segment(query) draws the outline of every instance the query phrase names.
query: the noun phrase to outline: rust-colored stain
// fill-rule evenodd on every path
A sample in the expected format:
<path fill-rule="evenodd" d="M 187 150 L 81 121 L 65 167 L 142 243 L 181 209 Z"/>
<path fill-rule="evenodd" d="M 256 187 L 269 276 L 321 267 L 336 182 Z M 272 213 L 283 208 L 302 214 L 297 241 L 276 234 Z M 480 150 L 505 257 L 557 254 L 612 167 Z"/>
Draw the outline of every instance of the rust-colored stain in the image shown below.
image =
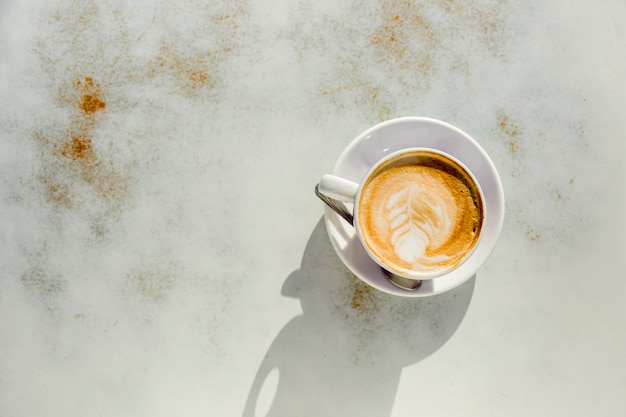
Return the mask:
<path fill-rule="evenodd" d="M 233 29 L 238 29 L 240 25 L 240 18 L 248 14 L 246 8 L 239 4 L 231 13 L 218 14 L 212 17 L 212 21 L 215 23 L 225 24 L 229 25 Z"/>
<path fill-rule="evenodd" d="M 147 66 L 147 79 L 163 79 L 162 84 L 167 86 L 173 92 L 193 99 L 214 94 L 225 78 L 223 63 L 237 52 L 241 47 L 238 38 L 238 34 L 248 16 L 248 11 L 241 5 L 233 4 L 231 10 L 225 13 L 211 14 L 207 16 L 209 36 L 213 35 L 216 38 L 212 42 L 201 47 L 184 47 L 170 40 L 163 40 L 159 52 Z"/>
<path fill-rule="evenodd" d="M 85 133 L 83 133 L 73 137 L 68 142 L 63 143 L 60 151 L 62 155 L 75 161 L 80 161 L 84 164 L 89 163 L 96 160 L 96 159 L 92 144 L 91 139 L 87 137 Z"/>
<path fill-rule="evenodd" d="M 207 84 L 209 80 L 209 74 L 205 71 L 191 71 L 189 75 L 189 77 L 192 83 L 192 88 L 196 88 L 199 86 Z"/>
<path fill-rule="evenodd" d="M 410 67 L 421 72 L 424 78 L 431 77 L 433 70 L 433 64 L 431 52 L 439 43 L 439 38 L 431 24 L 426 21 L 420 6 L 410 2 L 384 2 L 382 8 L 383 24 L 376 29 L 372 37 L 372 42 L 376 50 L 388 59 L 394 61 L 399 68 L 406 69 Z M 427 47 L 420 51 L 412 47 L 417 39 Z"/>
<path fill-rule="evenodd" d="M 92 77 L 87 77 L 83 80 L 77 81 L 77 85 L 80 90 L 82 90 L 82 96 L 78 105 L 82 112 L 86 114 L 92 114 L 96 112 L 106 110 L 106 103 L 102 100 L 100 88 L 100 84 L 94 84 Z"/>
<path fill-rule="evenodd" d="M 567 186 L 571 186 L 573 183 L 573 179 L 570 179 L 565 187 L 554 187 L 551 191 L 557 201 L 560 201 L 564 203 L 571 201 L 572 197 L 569 194 L 565 189 Z M 548 187 L 552 188 L 550 183 L 549 182 Z"/>
<path fill-rule="evenodd" d="M 242 32 L 249 34 L 247 0 L 224 1 L 210 4 L 198 4 L 189 26 L 173 26 L 165 34 L 158 31 L 159 24 L 168 22 L 169 16 L 159 15 L 159 8 L 147 8 L 144 20 L 129 19 L 123 5 L 105 11 L 97 0 L 52 5 L 41 17 L 42 35 L 36 38 L 32 52 L 38 60 L 40 78 L 35 80 L 47 107 L 41 116 L 34 117 L 30 132 L 36 151 L 32 178 L 25 183 L 36 191 L 51 226 L 62 228 L 66 221 L 86 222 L 88 235 L 81 237 L 88 243 L 104 242 L 113 237 L 109 232 L 120 224 L 115 221 L 132 207 L 142 175 L 141 169 L 154 170 L 161 153 L 170 146 L 165 142 L 167 133 L 161 138 L 154 138 L 158 125 L 151 119 L 172 97 L 178 105 L 181 100 L 204 100 L 202 105 L 207 107 L 219 103 L 233 75 L 228 61 L 242 50 Z M 63 45 L 63 54 L 58 53 L 57 45 Z M 176 121 L 168 126 L 174 132 Z M 146 280 L 146 292 L 150 286 Z"/>
<path fill-rule="evenodd" d="M 533 226 L 526 222 L 518 219 L 517 223 L 524 231 L 526 236 L 532 241 L 535 242 L 539 241 L 541 239 L 541 235 L 537 232 Z"/>
<path fill-rule="evenodd" d="M 501 114 L 498 118 L 499 126 L 500 130 L 504 133 L 511 137 L 516 137 L 520 134 L 520 130 L 517 124 L 513 123 L 507 115 Z"/>
<path fill-rule="evenodd" d="M 62 280 L 51 277 L 47 271 L 41 267 L 35 266 L 30 269 L 21 275 L 20 280 L 24 286 L 41 297 L 44 298 L 48 298 L 62 292 L 64 286 Z"/>
<path fill-rule="evenodd" d="M 349 293 L 350 295 L 349 303 L 350 311 L 354 314 L 353 317 L 358 319 L 361 323 L 367 323 L 375 321 L 377 314 L 380 310 L 381 304 L 380 294 L 370 286 L 359 279 L 355 276 L 352 276 Z"/>
<path fill-rule="evenodd" d="M 84 201 L 85 193 L 91 191 L 92 196 L 102 201 L 110 208 L 124 200 L 129 194 L 131 179 L 117 171 L 109 161 L 99 156 L 93 139 L 100 123 L 99 117 L 105 114 L 107 105 L 100 84 L 95 82 L 92 77 L 87 76 L 76 81 L 60 98 L 60 103 L 75 109 L 68 125 L 64 131 L 52 133 L 41 131 L 34 132 L 34 137 L 43 149 L 41 172 L 37 177 L 48 201 L 58 208 L 71 208 L 79 201 Z"/>
<path fill-rule="evenodd" d="M 362 311 L 368 308 L 368 303 L 372 301 L 372 288 L 369 286 L 359 281 L 355 281 L 354 288 L 350 302 L 350 306 L 354 309 L 357 309 Z"/>
<path fill-rule="evenodd" d="M 97 175 L 101 178 L 105 176 L 100 170 L 101 163 L 94 150 L 92 139 L 92 135 L 96 122 L 96 112 L 104 111 L 107 108 L 102 96 L 100 84 L 95 83 L 91 77 L 87 77 L 77 81 L 75 85 L 80 95 L 79 101 L 77 105 L 81 112 L 81 114 L 74 118 L 71 126 L 69 130 L 70 136 L 57 150 L 62 156 L 71 160 L 70 165 L 79 169 L 82 179 L 90 183 L 94 183 L 97 179 Z M 98 184 L 98 188 L 102 189 L 102 184 Z"/>
<path fill-rule="evenodd" d="M 154 62 L 154 68 L 150 71 L 153 76 L 165 75 L 172 79 L 175 83 L 177 90 L 189 94 L 198 94 L 197 90 L 203 87 L 210 87 L 214 85 L 214 80 L 209 71 L 212 66 L 213 53 L 207 52 L 199 52 L 189 56 L 182 56 L 172 45 L 163 45 L 160 53 L 156 58 Z"/>
<path fill-rule="evenodd" d="M 519 148 L 518 136 L 522 133 L 520 127 L 514 122 L 507 115 L 502 112 L 498 116 L 498 123 L 499 131 L 504 134 L 508 137 L 507 143 L 511 154 L 514 158 L 518 154 Z"/>
<path fill-rule="evenodd" d="M 71 207 L 72 201 L 71 192 L 67 184 L 56 182 L 49 177 L 45 175 L 40 175 L 38 178 L 39 182 L 42 184 L 45 191 L 45 196 L 48 201 L 52 202 L 55 206 L 67 208 Z"/>
<path fill-rule="evenodd" d="M 350 111 L 356 108 L 365 117 L 383 120 L 397 113 L 398 98 L 414 98 L 430 90 L 439 78 L 453 80 L 464 79 L 467 85 L 471 80 L 471 57 L 474 51 L 485 52 L 500 58 L 507 49 L 506 0 L 498 0 L 486 3 L 467 2 L 455 0 L 438 0 L 427 2 L 417 2 L 402 0 L 378 0 L 364 6 L 356 3 L 343 14 L 322 17 L 318 26 L 307 28 L 310 24 L 299 25 L 297 19 L 304 19 L 302 14 L 294 14 L 293 23 L 282 29 L 278 38 L 291 41 L 299 60 L 306 63 L 308 57 L 324 54 L 329 65 L 329 69 L 319 74 L 318 93 L 332 108 Z"/>
<path fill-rule="evenodd" d="M 31 266 L 24 272 L 20 275 L 20 282 L 24 288 L 29 294 L 40 302 L 42 307 L 53 314 L 57 311 L 57 305 L 60 295 L 66 290 L 66 282 L 58 276 L 48 270 L 45 260 L 41 259 L 31 259 Z"/>
<path fill-rule="evenodd" d="M 142 298 L 156 302 L 163 302 L 171 290 L 176 278 L 174 273 L 169 270 L 163 270 L 156 268 L 147 268 L 128 275 L 127 277 L 132 286 L 134 286 L 136 291 Z"/>

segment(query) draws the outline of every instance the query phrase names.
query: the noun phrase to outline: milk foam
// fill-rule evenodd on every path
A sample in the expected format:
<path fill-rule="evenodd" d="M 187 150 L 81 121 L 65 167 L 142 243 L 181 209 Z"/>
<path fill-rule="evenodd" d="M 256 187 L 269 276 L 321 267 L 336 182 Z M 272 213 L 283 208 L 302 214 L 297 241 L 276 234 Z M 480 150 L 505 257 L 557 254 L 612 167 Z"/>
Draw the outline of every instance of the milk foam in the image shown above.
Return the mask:
<path fill-rule="evenodd" d="M 384 217 L 391 232 L 390 240 L 396 255 L 405 262 L 412 264 L 414 269 L 427 269 L 433 260 L 438 261 L 449 258 L 449 256 L 441 255 L 429 255 L 426 250 L 432 245 L 436 245 L 436 241 L 449 239 L 454 229 L 449 211 L 455 207 L 447 207 L 442 198 L 435 194 L 429 193 L 427 189 L 419 184 L 409 184 L 399 191 L 390 195 L 386 201 Z"/>
<path fill-rule="evenodd" d="M 385 167 L 373 176 L 362 192 L 359 204 L 359 222 L 365 242 L 375 255 L 398 272 L 430 272 L 448 268 L 459 263 L 476 242 L 482 219 L 481 205 L 477 191 L 471 184 L 469 176 L 458 168 L 451 169 L 451 165 L 442 165 L 439 159 L 428 159 L 418 162 L 404 163 Z"/>

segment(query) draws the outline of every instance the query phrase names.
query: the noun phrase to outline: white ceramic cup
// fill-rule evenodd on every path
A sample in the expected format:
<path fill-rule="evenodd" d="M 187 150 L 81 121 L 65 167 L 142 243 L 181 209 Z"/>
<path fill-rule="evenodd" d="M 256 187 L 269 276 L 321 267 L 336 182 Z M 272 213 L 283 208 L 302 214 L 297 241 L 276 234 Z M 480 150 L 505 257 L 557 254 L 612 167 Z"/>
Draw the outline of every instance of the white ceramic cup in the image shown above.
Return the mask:
<path fill-rule="evenodd" d="M 470 258 L 475 249 L 479 244 L 483 234 L 482 227 L 488 215 L 488 208 L 480 185 L 471 171 L 458 159 L 440 150 L 430 148 L 418 147 L 402 149 L 387 155 L 372 166 L 359 183 L 354 182 L 344 178 L 329 174 L 322 177 L 316 189 L 318 196 L 338 214 L 353 225 L 358 239 L 370 258 L 385 270 L 393 275 L 416 281 L 429 280 L 447 274 L 461 266 L 466 260 Z M 482 216 L 477 239 L 455 264 L 445 268 L 422 269 L 414 270 L 405 268 L 401 270 L 378 257 L 366 242 L 360 220 L 361 212 L 359 202 L 362 194 L 371 177 L 378 174 L 379 168 L 391 161 L 418 152 L 425 152 L 438 155 L 449 162 L 453 166 L 455 165 L 466 173 L 478 195 L 482 209 Z M 348 207 L 343 203 L 349 203 L 353 208 Z"/>

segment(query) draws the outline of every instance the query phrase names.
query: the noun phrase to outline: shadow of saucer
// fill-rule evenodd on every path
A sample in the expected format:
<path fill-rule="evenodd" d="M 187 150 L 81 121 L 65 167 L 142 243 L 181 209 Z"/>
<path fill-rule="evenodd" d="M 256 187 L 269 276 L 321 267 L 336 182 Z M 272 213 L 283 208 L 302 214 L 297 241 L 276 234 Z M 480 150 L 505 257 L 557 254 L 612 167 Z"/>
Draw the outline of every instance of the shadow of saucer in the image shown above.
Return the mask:
<path fill-rule="evenodd" d="M 303 313 L 289 321 L 271 344 L 252 385 L 243 413 L 244 417 L 269 417 L 358 416 L 363 417 L 390 416 L 402 369 L 426 358 L 446 343 L 458 328 L 467 310 L 473 293 L 475 277 L 456 288 L 440 295 L 422 298 L 405 298 L 389 295 L 376 290 L 359 280 L 341 263 L 328 239 L 323 219 L 320 219 L 313 231 L 305 249 L 300 268 L 288 276 L 282 288 L 282 295 L 300 299 Z"/>

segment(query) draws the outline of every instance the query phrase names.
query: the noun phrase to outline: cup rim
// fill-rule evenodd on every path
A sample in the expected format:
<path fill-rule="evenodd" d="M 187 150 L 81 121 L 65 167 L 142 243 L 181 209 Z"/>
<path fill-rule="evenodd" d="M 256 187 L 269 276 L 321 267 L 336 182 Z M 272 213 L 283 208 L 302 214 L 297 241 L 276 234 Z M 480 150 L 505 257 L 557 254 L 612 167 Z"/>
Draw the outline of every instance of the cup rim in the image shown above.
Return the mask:
<path fill-rule="evenodd" d="M 362 246 L 370 258 L 389 273 L 413 280 L 429 280 L 444 276 L 457 269 L 469 259 L 479 245 L 483 237 L 483 233 L 482 229 L 486 222 L 487 214 L 487 205 L 482 187 L 473 173 L 462 161 L 446 152 L 432 147 L 410 147 L 395 151 L 387 155 L 375 163 L 362 178 L 358 185 L 357 192 L 354 199 L 353 216 L 354 217 L 353 226 L 356 234 Z M 478 192 L 481 201 L 483 214 L 480 225 L 481 225 L 478 239 L 467 253 L 465 253 L 461 260 L 453 266 L 442 270 L 429 273 L 421 273 L 407 274 L 389 267 L 372 251 L 366 243 L 360 226 L 358 205 L 364 185 L 374 172 L 381 166 L 390 160 L 395 158 L 403 154 L 417 151 L 425 151 L 434 153 L 442 156 L 450 160 L 460 166 L 471 179 Z"/>

